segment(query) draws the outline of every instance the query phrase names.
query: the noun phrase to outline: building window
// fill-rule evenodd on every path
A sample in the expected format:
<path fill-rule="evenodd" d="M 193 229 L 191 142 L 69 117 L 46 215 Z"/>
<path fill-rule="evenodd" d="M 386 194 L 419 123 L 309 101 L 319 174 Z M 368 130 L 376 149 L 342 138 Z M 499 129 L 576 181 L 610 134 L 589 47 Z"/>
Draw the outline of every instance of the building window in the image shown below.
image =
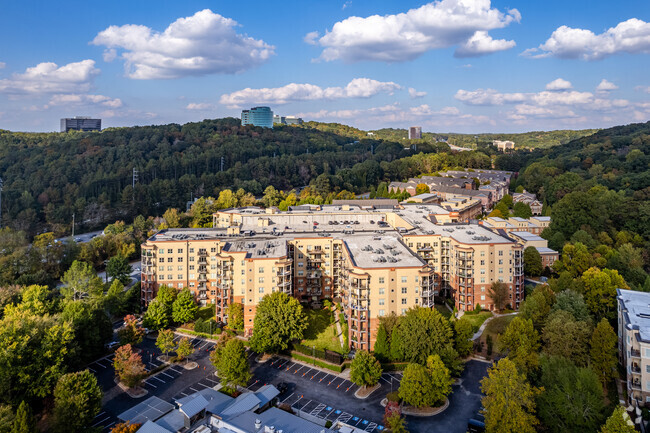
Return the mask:
<path fill-rule="evenodd" d="M 483 276 L 485 273 L 485 269 L 481 269 L 480 272 Z"/>
<path fill-rule="evenodd" d="M 503 268 L 499 268 L 498 272 L 499 270 L 499 273 L 503 273 Z"/>
<path fill-rule="evenodd" d="M 259 287 L 258 291 L 261 295 L 262 294 L 264 293 L 264 289 L 263 287 Z"/>
<path fill-rule="evenodd" d="M 165 270 L 164 266 L 159 266 L 159 271 L 164 271 Z"/>
<path fill-rule="evenodd" d="M 168 257 L 167 262 L 173 262 L 173 257 Z"/>
<path fill-rule="evenodd" d="M 259 277 L 258 282 L 260 283 L 264 283 L 264 277 Z"/>
<path fill-rule="evenodd" d="M 159 254 L 164 254 L 165 252 L 165 250 L 163 249 L 159 249 Z"/>
<path fill-rule="evenodd" d="M 379 294 L 382 295 L 385 293 L 385 288 L 381 287 L 383 288 L 379 288 Z"/>
<path fill-rule="evenodd" d="M 485 300 L 485 295 L 481 295 L 480 299 L 483 301 Z"/>
<path fill-rule="evenodd" d="M 180 249 L 180 248 L 176 251 L 180 254 L 184 253 L 183 252 L 183 249 Z"/>
<path fill-rule="evenodd" d="M 264 269 L 263 267 L 259 267 L 258 269 L 258 273 L 264 273 Z"/>
<path fill-rule="evenodd" d="M 481 283 L 485 283 L 485 277 L 481 277 L 481 279 L 480 277 Z M 484 291 L 484 288 L 482 288 L 482 291 Z"/>
<path fill-rule="evenodd" d="M 503 252 L 501 249 L 498 253 L 499 256 L 503 256 Z"/>
<path fill-rule="evenodd" d="M 485 260 L 480 260 L 480 264 L 481 266 L 485 265 Z"/>
<path fill-rule="evenodd" d="M 178 262 L 181 263 L 183 262 L 183 257 L 178 257 Z"/>
<path fill-rule="evenodd" d="M 499 259 L 498 263 L 499 265 L 503 265 L 503 260 L 501 259 Z"/>
<path fill-rule="evenodd" d="M 173 266 L 168 266 L 167 269 L 168 271 L 172 271 L 173 270 Z"/>
<path fill-rule="evenodd" d="M 172 254 L 173 253 L 173 249 L 169 249 L 168 248 L 167 253 Z"/>
<path fill-rule="evenodd" d="M 401 304 L 404 305 L 408 304 L 407 303 L 407 298 L 402 298 L 401 300 Z"/>
<path fill-rule="evenodd" d="M 216 248 L 214 247 L 211 248 L 211 253 L 216 253 Z"/>
<path fill-rule="evenodd" d="M 384 284 L 384 277 L 379 277 L 378 280 L 379 284 Z"/>
<path fill-rule="evenodd" d="M 483 251 L 481 251 L 480 256 L 483 257 L 485 256 L 485 252 Z"/>
<path fill-rule="evenodd" d="M 402 276 L 401 278 L 401 282 L 403 283 L 407 283 L 408 279 L 406 276 Z"/>
<path fill-rule="evenodd" d="M 167 279 L 172 280 L 172 278 L 173 278 L 171 274 L 167 276 Z"/>
<path fill-rule="evenodd" d="M 192 262 L 196 261 L 194 260 L 196 259 L 192 256 L 193 257 L 189 257 L 189 261 Z"/>
<path fill-rule="evenodd" d="M 419 277 L 417 276 L 415 276 L 415 281 L 416 283 L 419 282 Z"/>
<path fill-rule="evenodd" d="M 380 298 L 379 301 L 379 305 L 383 305 L 385 304 L 385 300 L 384 298 Z M 648 367 L 650 367 L 649 365 Z"/>
<path fill-rule="evenodd" d="M 401 293 L 404 294 L 408 293 L 407 292 L 407 287 L 402 287 L 401 289 Z"/>
<path fill-rule="evenodd" d="M 178 274 L 178 278 L 177 279 L 181 280 L 182 278 L 182 274 Z"/>
<path fill-rule="evenodd" d="M 379 315 L 380 317 L 385 315 L 385 310 L 381 309 L 380 309 L 378 313 L 378 317 Z"/>
<path fill-rule="evenodd" d="M 401 309 L 401 313 L 402 315 L 406 314 L 407 309 L 406 311 L 406 309 Z"/>
<path fill-rule="evenodd" d="M 195 274 L 191 273 L 189 275 L 189 279 L 193 279 L 195 278 Z"/>
<path fill-rule="evenodd" d="M 184 270 L 183 269 L 183 266 L 180 266 L 180 265 L 176 268 L 180 271 Z"/>

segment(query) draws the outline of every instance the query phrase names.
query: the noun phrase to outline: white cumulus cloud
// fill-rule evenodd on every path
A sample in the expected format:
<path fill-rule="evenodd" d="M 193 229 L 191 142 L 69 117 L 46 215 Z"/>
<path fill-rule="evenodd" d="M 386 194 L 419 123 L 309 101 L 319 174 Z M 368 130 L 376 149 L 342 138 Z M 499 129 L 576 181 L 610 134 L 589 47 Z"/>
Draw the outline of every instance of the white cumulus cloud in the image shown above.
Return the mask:
<path fill-rule="evenodd" d="M 346 62 L 370 61 L 401 62 L 415 59 L 427 51 L 457 46 L 456 55 L 460 57 L 486 54 L 511 48 L 515 45 L 514 41 L 492 39 L 487 32 L 491 30 L 503 28 L 514 22 L 520 22 L 521 14 L 515 8 L 504 12 L 492 7 L 490 0 L 438 0 L 406 12 L 393 15 L 373 15 L 365 18 L 353 16 L 334 24 L 331 30 L 317 40 L 318 35 L 313 32 L 308 40 L 318 44 L 324 48 L 320 57 L 324 61 L 342 60 Z"/>
<path fill-rule="evenodd" d="M 557 79 L 551 82 L 546 85 L 546 90 L 554 91 L 559 90 L 566 90 L 571 89 L 573 88 L 572 83 L 568 81 L 561 78 L 557 78 Z"/>
<path fill-rule="evenodd" d="M 616 90 L 619 88 L 617 85 L 605 79 L 602 79 L 602 80 L 598 85 L 596 88 L 597 91 L 602 92 L 606 92 Z"/>
<path fill-rule="evenodd" d="M 551 35 L 549 39 L 537 48 L 528 49 L 524 51 L 524 55 L 536 58 L 552 56 L 565 59 L 597 60 L 620 53 L 638 54 L 643 53 L 650 54 L 650 23 L 635 18 L 622 22 L 600 34 L 596 34 L 590 30 L 563 26 L 556 29 Z"/>
<path fill-rule="evenodd" d="M 71 63 L 59 67 L 57 64 L 50 62 L 41 63 L 33 67 L 27 68 L 25 72 L 21 74 L 14 74 L 9 78 L 0 80 L 0 92 L 16 95 L 25 94 L 30 94 L 35 95 L 57 93 L 68 93 L 87 92 L 91 87 L 94 77 L 100 73 L 99 69 L 95 68 L 95 62 L 92 60 L 84 60 L 79 62 Z"/>
<path fill-rule="evenodd" d="M 513 103 L 522 102 L 526 99 L 526 95 L 523 93 L 501 93 L 494 89 L 479 89 L 471 91 L 461 89 L 455 94 L 455 98 L 470 105 L 483 105 L 487 106 L 498 105 L 502 105 L 506 103 Z"/>
<path fill-rule="evenodd" d="M 99 33 L 93 40 L 93 44 L 107 47 L 106 57 L 110 58 L 114 56 L 112 50 L 122 49 L 121 56 L 125 62 L 125 68 L 127 76 L 134 79 L 166 79 L 222 73 L 232 74 L 246 70 L 266 62 L 274 53 L 274 47 L 263 41 L 236 32 L 237 22 L 206 9 L 196 13 L 192 16 L 178 19 L 172 23 L 161 33 L 142 25 L 111 26 Z"/>
<path fill-rule="evenodd" d="M 408 89 L 409 96 L 413 99 L 415 99 L 423 97 L 427 95 L 427 92 L 423 91 L 417 91 L 414 87 L 413 89 L 412 87 Z"/>
<path fill-rule="evenodd" d="M 189 103 L 185 108 L 188 110 L 197 110 L 199 111 L 210 110 L 214 108 L 214 105 L 209 103 Z"/>
<path fill-rule="evenodd" d="M 344 87 L 334 87 L 322 88 L 317 85 L 305 83 L 304 84 L 292 83 L 276 88 L 248 88 L 222 95 L 220 99 L 220 103 L 232 108 L 239 108 L 246 104 L 283 104 L 296 101 L 319 100 L 330 100 L 348 98 L 367 98 L 380 93 L 386 93 L 391 94 L 395 91 L 401 89 L 401 86 L 393 82 L 382 82 L 367 78 L 355 78 Z"/>
<path fill-rule="evenodd" d="M 118 98 L 112 98 L 102 95 L 78 94 L 58 94 L 52 96 L 47 106 L 76 105 L 98 105 L 110 108 L 118 108 L 122 106 L 122 101 Z"/>

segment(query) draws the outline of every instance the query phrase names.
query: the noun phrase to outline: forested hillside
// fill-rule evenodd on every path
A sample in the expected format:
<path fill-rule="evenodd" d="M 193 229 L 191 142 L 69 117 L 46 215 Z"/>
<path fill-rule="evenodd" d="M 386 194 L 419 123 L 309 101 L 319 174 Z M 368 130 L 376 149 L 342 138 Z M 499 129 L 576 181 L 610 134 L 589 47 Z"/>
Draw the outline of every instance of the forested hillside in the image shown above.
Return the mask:
<path fill-rule="evenodd" d="M 217 195 L 222 188 L 242 188 L 253 194 L 261 194 L 269 184 L 281 190 L 302 187 L 321 174 L 332 174 L 361 162 L 390 161 L 412 154 L 400 144 L 379 140 L 364 139 L 359 141 L 332 132 L 286 126 L 270 130 L 252 127 L 242 127 L 237 119 L 229 118 L 189 124 L 107 129 L 100 133 L 32 134 L 0 131 L 0 175 L 4 182 L 2 223 L 29 232 L 58 229 L 70 224 L 74 212 L 81 227 L 97 227 L 117 219 L 132 219 L 138 214 L 151 215 L 160 214 L 170 207 L 184 208 L 187 201 L 203 195 Z M 348 189 L 362 190 L 366 188 L 365 174 L 353 170 L 349 175 L 354 179 Z M 134 192 L 131 185 L 134 167 L 139 173 Z M 435 145 L 418 148 L 423 152 L 434 151 Z M 377 184 L 372 177 L 367 184 Z"/>

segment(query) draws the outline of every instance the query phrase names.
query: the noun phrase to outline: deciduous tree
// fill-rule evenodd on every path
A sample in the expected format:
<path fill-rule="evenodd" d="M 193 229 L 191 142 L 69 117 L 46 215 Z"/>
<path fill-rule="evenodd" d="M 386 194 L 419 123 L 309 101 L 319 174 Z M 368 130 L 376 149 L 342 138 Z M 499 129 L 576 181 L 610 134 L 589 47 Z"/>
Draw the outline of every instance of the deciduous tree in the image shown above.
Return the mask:
<path fill-rule="evenodd" d="M 119 329 L 118 334 L 121 344 L 124 345 L 126 344 L 135 345 L 139 344 L 142 340 L 144 335 L 144 329 L 139 325 L 135 316 L 131 315 L 124 316 L 124 323 L 123 327 Z"/>
<path fill-rule="evenodd" d="M 217 361 L 214 365 L 218 375 L 228 388 L 235 390 L 237 386 L 246 386 L 251 377 L 250 370 L 243 342 L 236 338 L 228 340 L 228 341 L 215 359 Z"/>
<path fill-rule="evenodd" d="M 257 307 L 254 322 L 253 336 L 250 340 L 251 348 L 259 353 L 273 353 L 288 348 L 291 341 L 302 339 L 304 332 L 307 328 L 307 320 L 302 307 L 297 299 L 289 296 L 283 292 L 275 292 L 263 297 Z"/>
<path fill-rule="evenodd" d="M 375 386 L 381 377 L 382 371 L 381 365 L 377 359 L 370 353 L 364 350 L 360 350 L 356 352 L 351 365 L 350 376 L 352 382 L 361 387 Z"/>
<path fill-rule="evenodd" d="M 161 330 L 158 332 L 158 336 L 156 340 L 156 346 L 168 357 L 169 352 L 173 350 L 176 346 L 174 342 L 175 335 L 173 331 L 169 329 L 165 330 Z"/>
<path fill-rule="evenodd" d="M 525 375 L 519 372 L 515 364 L 509 358 L 504 358 L 488 370 L 488 377 L 481 379 L 481 390 L 485 395 L 482 400 L 484 409 L 486 429 L 486 433 L 536 433 L 535 427 L 539 422 L 535 415 L 535 397 L 538 392 L 527 383 Z"/>
<path fill-rule="evenodd" d="M 241 303 L 232 302 L 228 307 L 228 327 L 235 330 L 243 331 L 244 327 L 243 307 Z"/>
<path fill-rule="evenodd" d="M 507 351 L 508 357 L 517 367 L 522 373 L 526 374 L 538 366 L 538 354 L 540 347 L 539 336 L 530 319 L 524 319 L 516 316 L 510 323 L 501 337 L 499 341 L 503 349 Z"/>
<path fill-rule="evenodd" d="M 25 402 L 27 401 L 22 401 L 20 404 L 16 413 L 11 431 L 11 433 L 37 433 L 38 431 L 30 406 Z"/>
<path fill-rule="evenodd" d="M 454 324 L 455 338 L 454 338 L 456 350 L 461 357 L 467 357 L 472 353 L 473 349 L 473 341 L 471 340 L 474 334 L 472 325 L 469 320 L 461 318 L 461 319 L 455 321 Z"/>
<path fill-rule="evenodd" d="M 141 426 L 141 424 L 137 423 L 132 424 L 130 421 L 126 421 L 128 422 L 116 424 L 112 429 L 110 433 L 136 433 L 139 429 Z"/>
<path fill-rule="evenodd" d="M 576 321 L 570 313 L 565 311 L 560 310 L 551 314 L 548 319 L 542 333 L 542 339 L 544 343 L 544 352 L 549 355 L 563 357 L 571 361 L 579 366 L 586 366 L 588 359 L 588 344 L 591 333 L 591 328 L 589 324 L 585 322 Z"/>
<path fill-rule="evenodd" d="M 410 363 L 405 370 L 399 389 L 399 396 L 403 401 L 412 406 L 417 407 L 435 406 L 442 405 L 450 392 L 452 382 L 449 371 L 438 355 L 433 355 L 428 358 L 426 367 L 416 363 Z"/>
<path fill-rule="evenodd" d="M 508 288 L 506 284 L 500 281 L 494 281 L 488 289 L 487 294 L 491 300 L 496 310 L 499 311 L 503 310 L 507 303 L 509 298 L 509 292 Z"/>
<path fill-rule="evenodd" d="M 181 361 L 193 354 L 195 350 L 190 341 L 187 337 L 183 337 L 179 342 L 176 352 L 179 359 Z"/>
<path fill-rule="evenodd" d="M 79 300 L 88 297 L 97 297 L 103 295 L 103 283 L 89 263 L 78 261 L 74 261 L 71 266 L 61 279 L 63 285 L 60 289 L 61 294 L 67 299 L 72 300 Z"/>
<path fill-rule="evenodd" d="M 114 369 L 120 380 L 123 384 L 129 387 L 134 387 L 140 384 L 146 373 L 145 367 L 139 354 L 134 353 L 131 346 L 127 344 L 118 348 L 115 353 L 113 363 Z"/>
<path fill-rule="evenodd" d="M 118 254 L 110 259 L 107 264 L 106 269 L 107 276 L 111 278 L 111 280 L 119 280 L 124 286 L 130 282 L 130 276 L 132 269 L 127 257 Z"/>
<path fill-rule="evenodd" d="M 591 267 L 583 273 L 581 278 L 584 288 L 584 294 L 585 300 L 591 312 L 597 320 L 604 318 L 609 320 L 613 320 L 616 314 L 616 288 L 629 289 L 623 278 L 619 274 L 616 270 L 605 269 L 601 270 L 595 267 Z"/>
<path fill-rule="evenodd" d="M 533 291 L 524 301 L 520 306 L 520 312 L 519 316 L 523 318 L 532 320 L 534 326 L 536 330 L 541 331 L 551 310 L 551 308 L 555 300 L 555 294 L 549 286 L 544 284 L 545 285 L 537 285 Z"/>
<path fill-rule="evenodd" d="M 398 325 L 394 329 L 391 344 L 391 351 L 396 358 L 411 362 L 425 363 L 429 355 L 440 354 L 445 347 L 453 344 L 453 333 L 450 323 L 437 310 L 419 307 L 408 309 L 406 314 L 400 318 Z"/>
<path fill-rule="evenodd" d="M 376 339 L 374 347 L 374 354 L 377 359 L 383 362 L 389 361 L 391 357 L 390 354 L 390 347 L 387 334 L 385 325 L 381 322 L 377 331 Z"/>
<path fill-rule="evenodd" d="M 613 412 L 607 420 L 604 426 L 601 428 L 600 433 L 634 433 L 637 431 L 634 425 L 634 423 L 630 418 L 630 417 L 622 406 L 616 406 Z"/>
<path fill-rule="evenodd" d="M 198 308 L 193 296 L 189 289 L 185 288 L 179 292 L 173 303 L 172 312 L 172 317 L 174 322 L 184 324 L 192 321 L 195 319 Z"/>
<path fill-rule="evenodd" d="M 155 297 L 149 304 L 143 318 L 143 324 L 147 327 L 153 330 L 157 330 L 165 328 L 169 326 L 171 317 L 169 316 L 170 311 L 163 301 Z"/>
<path fill-rule="evenodd" d="M 54 414 L 55 430 L 64 433 L 72 431 L 84 431 L 88 429 L 96 415 L 100 412 L 102 396 L 102 393 L 95 376 L 88 370 L 84 370 L 74 373 L 70 373 L 62 376 L 59 380 L 54 390 Z"/>
<path fill-rule="evenodd" d="M 552 308 L 552 312 L 561 310 L 569 312 L 574 318 L 576 320 L 590 323 L 592 320 L 587 306 L 582 295 L 574 290 L 564 290 L 556 295 L 556 301 Z"/>
<path fill-rule="evenodd" d="M 534 246 L 530 246 L 524 249 L 524 274 L 531 276 L 539 276 L 543 271 L 542 259 L 540 253 Z"/>

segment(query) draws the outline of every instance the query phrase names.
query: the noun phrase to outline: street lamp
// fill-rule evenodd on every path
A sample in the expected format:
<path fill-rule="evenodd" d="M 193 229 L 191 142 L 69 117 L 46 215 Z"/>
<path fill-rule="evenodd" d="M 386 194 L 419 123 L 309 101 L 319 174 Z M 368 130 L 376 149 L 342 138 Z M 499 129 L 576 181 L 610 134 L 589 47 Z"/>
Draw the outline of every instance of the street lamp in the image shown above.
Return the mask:
<path fill-rule="evenodd" d="M 313 352 L 312 351 L 313 355 L 313 361 L 314 365 L 316 365 L 315 352 L 315 346 L 312 346 Z"/>

